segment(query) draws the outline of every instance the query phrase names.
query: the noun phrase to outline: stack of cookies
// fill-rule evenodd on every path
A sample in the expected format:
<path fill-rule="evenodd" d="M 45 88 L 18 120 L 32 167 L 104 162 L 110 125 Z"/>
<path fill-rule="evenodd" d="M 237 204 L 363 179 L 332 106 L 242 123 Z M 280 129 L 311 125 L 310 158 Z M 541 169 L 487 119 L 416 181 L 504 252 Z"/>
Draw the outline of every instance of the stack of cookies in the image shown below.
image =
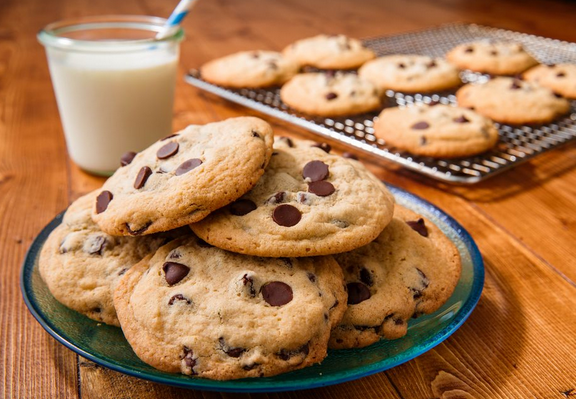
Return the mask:
<path fill-rule="evenodd" d="M 378 115 L 373 134 L 391 147 L 417 155 L 439 158 L 468 157 L 488 151 L 496 145 L 499 137 L 495 122 L 517 125 L 547 123 L 568 112 L 570 108 L 569 99 L 576 99 L 576 64 L 542 65 L 518 43 L 484 40 L 458 45 L 447 53 L 445 59 L 413 54 L 395 54 L 378 57 L 358 40 L 341 35 L 319 35 L 314 37 L 300 40 L 286 47 L 283 52 L 257 51 L 239 53 L 209 62 L 201 68 L 201 77 L 211 83 L 234 88 L 256 88 L 281 86 L 280 95 L 283 102 L 294 110 L 311 116 L 330 117 L 344 117 L 382 110 L 382 95 L 389 90 L 407 93 L 432 93 L 458 89 L 463 83 L 460 77 L 462 69 L 491 75 L 492 79 L 484 84 L 466 84 L 456 92 L 458 106 L 443 104 L 434 109 L 429 108 L 435 103 L 385 109 Z M 298 73 L 311 68 L 316 72 Z"/>
<path fill-rule="evenodd" d="M 163 371 L 220 380 L 275 375 L 320 363 L 327 355 L 327 349 L 361 348 L 383 339 L 395 339 L 407 334 L 408 319 L 437 310 L 451 295 L 460 277 L 460 257 L 454 245 L 436 226 L 419 215 L 397 205 L 386 187 L 356 160 L 331 154 L 329 145 L 274 136 L 271 127 L 259 118 L 241 117 L 201 126 L 192 126 L 157 142 L 139 154 L 129 153 L 122 158 L 122 167 L 99 189 L 75 201 L 66 212 L 62 224 L 51 233 L 40 255 L 40 273 L 55 298 L 65 305 L 97 321 L 121 327 L 133 350 L 143 361 Z"/>

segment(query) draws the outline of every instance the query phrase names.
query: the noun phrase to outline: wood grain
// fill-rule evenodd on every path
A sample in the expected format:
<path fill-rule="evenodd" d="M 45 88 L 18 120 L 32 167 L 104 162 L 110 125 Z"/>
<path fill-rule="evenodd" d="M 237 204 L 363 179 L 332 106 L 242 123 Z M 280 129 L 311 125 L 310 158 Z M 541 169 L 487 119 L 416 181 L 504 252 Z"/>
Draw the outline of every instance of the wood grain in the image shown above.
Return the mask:
<path fill-rule="evenodd" d="M 559 398 L 576 397 L 576 247 L 576 144 L 568 145 L 474 187 L 450 186 L 430 180 L 383 161 L 362 154 L 362 160 L 378 177 L 422 196 L 453 215 L 471 233 L 478 244 L 486 264 L 486 286 L 477 308 L 460 330 L 442 344 L 414 360 L 386 372 L 336 386 L 307 391 L 279 394 L 245 395 L 191 391 L 150 383 L 105 369 L 73 354 L 47 335 L 26 310 L 18 286 L 18 272 L 26 250 L 39 230 L 74 199 L 100 186 L 104 179 L 84 174 L 68 158 L 42 47 L 35 40 L 36 31 L 50 21 L 77 16 L 104 14 L 143 14 L 167 16 L 176 3 L 157 0 L 87 1 L 3 0 L 0 4 L 0 352 L 0 397 L 5 398 L 230 398 L 234 397 L 259 398 Z M 202 0 L 184 24 L 188 36 L 182 45 L 180 73 L 215 57 L 243 49 L 279 49 L 296 39 L 323 32 L 365 37 L 402 32 L 457 21 L 476 22 L 576 42 L 575 3 L 566 1 L 487 1 L 475 0 L 353 1 L 285 0 L 279 3 L 265 0 Z M 178 81 L 174 118 L 175 131 L 191 123 L 204 123 L 229 117 L 256 113 L 202 92 Z M 276 134 L 312 138 L 312 134 L 271 119 Z M 331 143 L 337 152 L 346 149 L 337 143 Z"/>

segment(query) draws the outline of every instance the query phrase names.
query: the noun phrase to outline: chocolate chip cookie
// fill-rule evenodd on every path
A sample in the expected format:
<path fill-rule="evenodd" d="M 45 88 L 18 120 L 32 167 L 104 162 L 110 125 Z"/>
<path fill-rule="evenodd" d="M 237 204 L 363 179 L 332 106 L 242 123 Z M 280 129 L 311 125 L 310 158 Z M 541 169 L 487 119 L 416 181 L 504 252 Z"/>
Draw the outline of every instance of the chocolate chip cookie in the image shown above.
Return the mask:
<path fill-rule="evenodd" d="M 178 231 L 142 237 L 114 237 L 102 232 L 92 220 L 90 215 L 92 207 L 98 192 L 95 191 L 80 198 L 69 207 L 65 214 L 61 225 L 52 231 L 43 247 L 39 260 L 40 274 L 54 297 L 64 305 L 97 321 L 118 326 L 119 324 L 113 304 L 112 293 L 119 278 L 131 267 L 147 255 L 155 252 L 159 247 L 184 232 Z"/>
<path fill-rule="evenodd" d="M 119 283 L 114 300 L 124 334 L 137 355 L 145 362 L 160 370 L 218 380 L 270 376 L 319 363 L 325 357 L 331 328 L 338 324 L 345 310 L 346 294 L 344 289 L 342 271 L 332 257 L 266 259 L 230 253 L 211 246 L 194 237 L 174 241 L 159 249 L 153 257 L 148 257 L 128 271 Z"/>
<path fill-rule="evenodd" d="M 486 40 L 462 44 L 457 46 L 447 53 L 446 58 L 458 68 L 495 75 L 516 75 L 539 63 L 536 59 L 524 49 L 520 43 L 508 42 L 498 42 Z"/>
<path fill-rule="evenodd" d="M 191 228 L 204 240 L 226 250 L 252 255 L 269 257 L 290 256 L 298 257 L 324 255 L 348 251 L 366 244 L 378 236 L 391 219 L 393 211 L 393 198 L 384 185 L 357 161 L 327 153 L 329 146 L 287 138 L 278 138 L 275 143 L 273 156 L 265 173 L 253 189 L 228 206 L 213 213 L 200 222 L 192 224 Z"/>
<path fill-rule="evenodd" d="M 434 312 L 448 300 L 459 280 L 461 269 L 459 252 L 452 242 L 430 221 L 401 206 L 396 205 L 393 219 L 378 238 L 368 245 L 351 252 L 335 255 L 336 260 L 343 267 L 348 293 L 348 307 L 340 325 L 333 331 L 328 346 L 335 349 L 366 347 L 382 338 L 396 339 L 406 335 L 408 320 L 413 317 Z"/>
<path fill-rule="evenodd" d="M 513 124 L 535 124 L 548 122 L 568 112 L 570 108 L 569 102 L 552 91 L 535 83 L 508 77 L 497 77 L 484 84 L 469 84 L 459 89 L 456 95 L 458 104 L 463 107 L 472 108 L 477 112 L 498 122 Z"/>
<path fill-rule="evenodd" d="M 106 181 L 94 202 L 92 217 L 102 230 L 113 235 L 140 235 L 173 229 L 202 219 L 212 211 L 230 203 L 251 189 L 263 173 L 272 153 L 273 135 L 271 127 L 261 119 L 253 117 L 241 117 L 204 125 L 192 125 L 181 131 L 157 142 L 131 159 Z"/>
<path fill-rule="evenodd" d="M 554 91 L 556 93 L 570 99 L 576 99 L 576 64 L 560 64 L 554 65 L 539 65 L 531 69 L 524 73 L 524 79 L 535 82 Z"/>
<path fill-rule="evenodd" d="M 201 67 L 201 75 L 203 79 L 211 83 L 223 86 L 237 88 L 260 88 L 281 85 L 294 76 L 299 71 L 299 65 L 293 60 L 283 57 L 281 53 L 270 51 L 245 51 L 236 53 L 210 61 Z"/>
<path fill-rule="evenodd" d="M 347 37 L 343 35 L 326 35 L 322 34 L 314 37 L 299 40 L 285 48 L 283 51 L 284 56 L 293 60 L 303 66 L 311 66 L 322 69 L 352 69 L 357 68 L 367 61 L 375 57 L 374 52 L 364 46 L 359 40 Z"/>
<path fill-rule="evenodd" d="M 344 73 L 307 73 L 297 75 L 284 85 L 281 90 L 281 98 L 283 102 L 295 110 L 311 115 L 328 117 L 333 116 L 342 116 L 359 114 L 380 109 L 382 92 L 373 83 L 354 74 Z"/>
<path fill-rule="evenodd" d="M 414 93 L 417 92 L 427 92 L 445 90 L 455 87 L 461 84 L 458 70 L 454 66 L 443 59 L 439 58 L 433 58 L 421 55 L 391 55 L 389 56 L 381 57 L 366 63 L 359 70 L 359 76 L 370 81 L 383 90 L 391 89 L 397 91 Z"/>
<path fill-rule="evenodd" d="M 498 131 L 491 120 L 469 109 L 440 104 L 432 105 L 421 104 L 415 106 L 390 108 L 383 110 L 375 124 L 375 136 L 384 140 L 386 144 L 409 152 L 413 154 L 441 158 L 448 158 L 470 156 L 484 152 L 495 146 L 498 140 Z"/>

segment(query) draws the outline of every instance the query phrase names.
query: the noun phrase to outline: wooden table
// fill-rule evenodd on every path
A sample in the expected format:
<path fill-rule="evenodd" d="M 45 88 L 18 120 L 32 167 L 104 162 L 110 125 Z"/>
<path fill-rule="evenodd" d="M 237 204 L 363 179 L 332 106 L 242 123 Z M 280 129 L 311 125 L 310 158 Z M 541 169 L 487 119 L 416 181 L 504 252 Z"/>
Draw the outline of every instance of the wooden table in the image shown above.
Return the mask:
<path fill-rule="evenodd" d="M 468 321 L 447 341 L 412 361 L 388 371 L 337 386 L 294 393 L 262 395 L 262 397 L 337 398 L 465 398 L 498 397 L 521 398 L 576 398 L 576 146 L 571 144 L 474 187 L 446 186 L 387 163 L 361 156 L 366 165 L 382 179 L 424 197 L 452 215 L 473 235 L 483 255 L 486 268 L 486 281 L 481 300 Z M 103 368 L 74 354 L 51 338 L 27 311 L 20 293 L 18 279 L 20 267 L 29 244 L 42 227 L 77 197 L 100 186 L 104 180 L 85 174 L 69 161 L 43 49 L 36 41 L 35 32 L 48 22 L 70 17 L 103 14 L 144 14 L 166 16 L 177 1 L 129 0 L 74 1 L 1 0 L 0 9 L 0 277 L 0 398 L 132 398 L 171 397 L 216 398 L 236 395 L 183 390 L 142 381 Z M 476 22 L 576 42 L 576 3 L 565 1 L 488 1 L 474 0 L 410 1 L 286 0 L 277 2 L 264 0 L 202 0 L 184 24 L 188 36 L 182 46 L 181 73 L 212 58 L 243 49 L 280 49 L 293 40 L 323 32 L 348 34 L 359 38 L 407 31 L 455 21 Z M 191 123 L 202 123 L 255 113 L 199 91 L 178 81 L 173 128 L 179 129 Z M 304 131 L 269 119 L 277 134 L 312 137 Z M 336 151 L 344 150 L 343 146 L 332 143 Z"/>

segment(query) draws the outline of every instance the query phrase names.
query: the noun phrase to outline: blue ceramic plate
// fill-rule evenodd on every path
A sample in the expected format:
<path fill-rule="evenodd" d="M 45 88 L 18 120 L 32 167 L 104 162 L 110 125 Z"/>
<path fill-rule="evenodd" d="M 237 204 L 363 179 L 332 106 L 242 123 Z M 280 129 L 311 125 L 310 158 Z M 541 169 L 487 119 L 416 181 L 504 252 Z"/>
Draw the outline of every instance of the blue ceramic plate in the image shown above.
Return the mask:
<path fill-rule="evenodd" d="M 307 389 L 340 383 L 356 379 L 386 370 L 408 361 L 438 345 L 458 329 L 477 304 L 483 287 L 484 273 L 482 258 L 472 238 L 455 220 L 428 202 L 401 189 L 389 186 L 398 203 L 423 215 L 438 225 L 458 247 L 462 260 L 462 271 L 461 278 L 452 296 L 444 306 L 435 313 L 410 321 L 407 336 L 393 341 L 381 341 L 366 348 L 334 351 L 330 350 L 327 358 L 319 365 L 273 377 L 227 381 L 214 381 L 161 372 L 142 362 L 134 353 L 118 328 L 101 324 L 65 307 L 55 300 L 40 277 L 37 263 L 41 248 L 51 231 L 61 223 L 62 215 L 58 216 L 43 229 L 31 246 L 25 259 L 21 274 L 21 287 L 24 299 L 30 311 L 47 332 L 62 344 L 82 356 L 110 369 L 151 381 L 181 387 L 205 390 L 241 392 L 268 392 Z"/>

